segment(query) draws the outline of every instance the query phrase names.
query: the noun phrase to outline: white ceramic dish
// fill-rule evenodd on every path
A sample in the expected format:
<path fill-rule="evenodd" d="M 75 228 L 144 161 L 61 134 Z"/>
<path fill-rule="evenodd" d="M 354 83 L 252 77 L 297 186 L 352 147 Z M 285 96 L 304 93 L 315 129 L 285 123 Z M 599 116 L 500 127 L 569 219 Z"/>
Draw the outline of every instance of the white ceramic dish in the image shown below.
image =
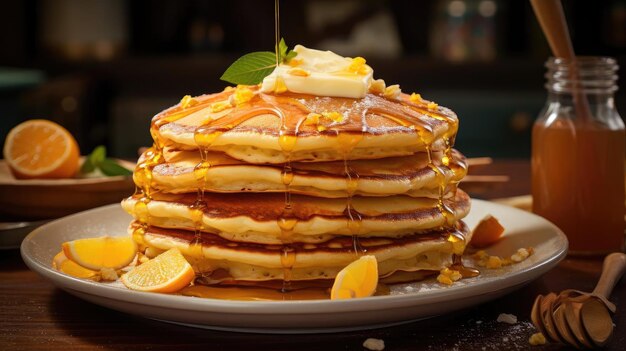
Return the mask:
<path fill-rule="evenodd" d="M 130 218 L 118 205 L 110 205 L 69 216 L 41 226 L 26 237 L 21 246 L 22 257 L 29 267 L 68 292 L 86 300 L 109 308 L 154 319 L 212 329 L 272 333 L 334 332 L 370 328 L 401 323 L 443 314 L 485 302 L 506 294 L 537 278 L 553 267 L 567 254 L 567 240 L 559 229 L 544 219 L 520 210 L 480 200 L 473 200 L 473 208 L 467 221 L 471 228 L 488 213 L 496 216 L 507 229 L 504 238 L 489 249 L 489 253 L 504 256 L 510 255 L 519 248 L 533 246 L 536 253 L 521 263 L 495 270 L 484 270 L 479 277 L 462 280 L 449 287 L 440 285 L 432 280 L 422 282 L 393 286 L 391 295 L 349 300 L 332 301 L 328 300 L 252 302 L 209 299 L 132 291 L 120 286 L 81 280 L 59 273 L 51 268 L 52 257 L 59 251 L 62 242 L 79 238 L 105 235 L 125 235 Z"/>

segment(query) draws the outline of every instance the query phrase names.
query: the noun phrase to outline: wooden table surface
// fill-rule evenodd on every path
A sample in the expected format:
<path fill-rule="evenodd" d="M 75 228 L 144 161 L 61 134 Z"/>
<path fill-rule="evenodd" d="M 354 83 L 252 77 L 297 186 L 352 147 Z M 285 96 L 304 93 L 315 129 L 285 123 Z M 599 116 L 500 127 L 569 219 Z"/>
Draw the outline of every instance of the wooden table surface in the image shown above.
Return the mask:
<path fill-rule="evenodd" d="M 528 343 L 528 337 L 535 332 L 529 320 L 529 312 L 536 294 L 572 288 L 588 291 L 593 289 L 600 272 L 601 260 L 566 258 L 559 266 L 528 285 L 502 298 L 465 310 L 432 319 L 381 329 L 333 334 L 301 335 L 261 335 L 213 331 L 180 326 L 150 320 L 110 310 L 84 301 L 56 288 L 49 282 L 27 269 L 17 250 L 0 251 L 0 350 L 209 350 L 213 351 L 249 349 L 258 350 L 363 350 L 362 344 L 366 338 L 384 339 L 387 350 L 553 350 L 566 348 L 553 344 L 533 348 Z M 474 169 L 473 174 L 504 174 L 512 177 L 506 184 L 473 187 L 472 195 L 481 199 L 524 194 L 529 192 L 529 166 L 527 161 L 501 160 L 491 165 Z M 624 350 L 626 343 L 626 282 L 620 281 L 613 292 L 612 299 L 619 307 L 614 320 L 616 326 L 615 335 L 607 350 Z M 514 325 L 495 322 L 500 313 L 511 313 L 517 316 L 519 322 Z"/>

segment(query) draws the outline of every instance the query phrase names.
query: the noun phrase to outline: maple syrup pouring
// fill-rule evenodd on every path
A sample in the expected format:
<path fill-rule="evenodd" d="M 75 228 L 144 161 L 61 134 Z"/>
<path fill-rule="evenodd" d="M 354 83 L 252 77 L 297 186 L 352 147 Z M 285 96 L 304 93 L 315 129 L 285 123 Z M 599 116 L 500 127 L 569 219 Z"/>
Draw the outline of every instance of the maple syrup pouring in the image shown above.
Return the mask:
<path fill-rule="evenodd" d="M 270 114 L 280 118 L 281 126 L 279 138 L 279 144 L 285 156 L 285 161 L 281 178 L 285 188 L 285 203 L 283 213 L 276 222 L 281 231 L 280 239 L 283 244 L 283 251 L 281 257 L 281 263 L 284 269 L 284 291 L 289 290 L 289 283 L 291 279 L 291 271 L 295 261 L 296 251 L 291 247 L 293 230 L 297 223 L 297 219 L 292 214 L 292 208 L 290 186 L 293 179 L 293 172 L 290 161 L 290 156 L 296 144 L 298 129 L 304 117 L 299 120 L 287 118 L 282 109 L 260 101 L 257 107 L 241 107 L 240 111 L 232 112 L 197 129 L 194 136 L 200 150 L 207 150 L 220 135 L 233 129 L 248 120 L 261 115 Z M 201 151 L 201 155 L 206 161 L 206 152 Z M 203 194 L 203 190 L 198 189 L 198 195 Z M 205 170 L 207 165 L 199 169 Z M 203 177 L 196 177 L 207 179 Z"/>
<path fill-rule="evenodd" d="M 174 122 L 192 113 L 207 107 L 212 102 L 222 99 L 225 94 L 222 93 L 200 99 L 196 98 L 190 98 L 188 106 L 185 106 L 181 103 L 155 116 L 152 120 L 150 128 L 150 133 L 153 140 L 153 146 L 144 153 L 142 161 L 138 163 L 133 174 L 135 184 L 140 184 L 136 189 L 135 194 L 140 195 L 140 199 L 136 202 L 134 211 L 137 215 L 138 221 L 141 225 L 134 229 L 132 234 L 133 238 L 138 244 L 141 251 L 145 250 L 145 245 L 143 238 L 147 228 L 149 220 L 149 215 L 148 206 L 154 194 L 153 183 L 153 171 L 154 167 L 164 162 L 163 151 L 164 145 L 162 140 L 159 136 L 159 128 L 165 124 Z"/>
<path fill-rule="evenodd" d="M 435 174 L 438 184 L 438 209 L 444 218 L 444 226 L 454 228 L 454 232 L 450 234 L 448 241 L 452 242 L 453 248 L 461 242 L 464 248 L 467 244 L 467 240 L 464 234 L 455 225 L 455 215 L 453 210 L 445 203 L 444 198 L 446 192 L 451 191 L 453 196 L 456 192 L 458 180 L 451 180 L 451 178 L 458 179 L 462 178 L 467 172 L 467 165 L 463 162 L 455 161 L 452 155 L 452 148 L 458 127 L 458 120 L 440 113 L 432 111 L 421 105 L 416 105 L 405 101 L 404 105 L 409 107 L 414 110 L 444 122 L 449 126 L 443 137 L 445 147 L 443 156 L 439 162 L 446 167 L 456 175 L 453 177 L 447 176 L 444 168 L 438 165 L 433 158 L 432 141 L 426 141 L 420 135 L 418 128 L 409 120 L 401 115 L 389 115 L 387 112 L 382 115 L 404 126 L 414 129 L 416 133 L 426 145 L 426 149 L 428 156 L 428 166 Z M 455 252 L 453 255 L 453 261 L 450 268 L 459 271 L 463 278 L 476 277 L 481 273 L 476 269 L 464 266 L 462 259 L 462 252 Z M 460 178 L 457 174 L 461 174 Z M 451 187 L 448 186 L 452 183 Z"/>
<path fill-rule="evenodd" d="M 291 154 L 296 146 L 299 128 L 306 117 L 301 117 L 298 119 L 291 119 L 291 124 L 286 114 L 281 111 L 277 110 L 281 123 L 279 138 L 279 145 L 284 155 L 285 161 L 283 165 L 283 170 L 281 174 L 281 179 L 285 187 L 285 200 L 283 212 L 277 222 L 281 232 L 280 237 L 283 247 L 281 257 L 281 264 L 283 268 L 283 283 L 282 292 L 286 292 L 290 290 L 292 277 L 292 269 L 296 259 L 296 251 L 291 245 L 293 241 L 293 230 L 297 224 L 297 219 L 293 214 L 293 209 L 290 186 L 293 180 L 294 175 L 291 165 Z"/>
<path fill-rule="evenodd" d="M 280 238 L 283 245 L 283 252 L 281 256 L 281 262 L 284 269 L 285 284 L 284 291 L 288 290 L 292 267 L 295 261 L 296 251 L 291 247 L 293 230 L 297 223 L 297 219 L 293 216 L 290 186 L 294 176 L 291 164 L 291 154 L 295 147 L 299 128 L 306 116 L 303 106 L 293 103 L 277 107 L 279 101 L 285 99 L 280 97 L 264 99 L 259 99 L 254 106 L 239 106 L 238 110 L 225 115 L 197 129 L 194 136 L 196 142 L 201 150 L 207 150 L 220 135 L 231 130 L 248 120 L 257 116 L 269 114 L 278 117 L 281 122 L 280 133 L 278 142 L 285 158 L 281 179 L 285 187 L 285 201 L 283 213 L 277 220 L 277 224 L 281 231 Z M 205 169 L 211 165 L 207 165 L 196 169 Z M 197 194 L 204 194 L 200 189 Z M 207 178 L 199 175 L 196 178 Z M 291 115 L 295 118 L 287 118 Z"/>
<path fill-rule="evenodd" d="M 279 4 L 279 0 L 275 0 L 275 49 L 276 67 L 278 67 L 280 63 L 279 53 L 280 31 L 280 19 Z"/>
<path fill-rule="evenodd" d="M 297 135 L 299 123 L 292 129 L 288 122 L 287 115 L 281 112 L 276 115 L 280 118 L 281 124 L 279 138 L 279 145 L 285 157 L 281 179 L 285 187 L 285 202 L 283 212 L 279 218 L 277 223 L 281 232 L 280 237 L 282 245 L 281 264 L 283 268 L 283 283 L 281 291 L 284 294 L 289 291 L 291 287 L 292 269 L 296 259 L 296 250 L 291 246 L 292 240 L 293 230 L 297 223 L 297 219 L 293 216 L 292 211 L 291 194 L 290 185 L 294 177 L 291 165 L 291 154 L 294 149 L 297 142 Z M 275 48 L 276 68 L 280 63 L 279 51 L 280 33 L 279 0 L 275 0 Z M 282 78 L 277 76 L 277 81 Z"/>
<path fill-rule="evenodd" d="M 362 217 L 360 213 L 353 208 L 353 196 L 358 188 L 359 174 L 351 168 L 349 164 L 350 154 L 362 140 L 364 136 L 366 126 L 365 119 L 368 109 L 364 109 L 361 114 L 360 125 L 361 134 L 342 133 L 337 129 L 337 140 L 339 145 L 339 149 L 343 157 L 343 161 L 346 184 L 346 203 L 345 210 L 347 217 L 347 227 L 352 239 L 354 252 L 356 256 L 361 256 L 368 251 L 361 246 L 359 239 L 360 230 L 362 225 Z"/>

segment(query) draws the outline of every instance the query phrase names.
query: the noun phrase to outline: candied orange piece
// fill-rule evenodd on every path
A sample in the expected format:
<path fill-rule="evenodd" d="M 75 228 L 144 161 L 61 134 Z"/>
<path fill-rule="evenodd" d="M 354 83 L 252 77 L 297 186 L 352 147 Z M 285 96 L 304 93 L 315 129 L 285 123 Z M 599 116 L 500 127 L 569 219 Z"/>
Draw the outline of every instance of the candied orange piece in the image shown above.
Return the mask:
<path fill-rule="evenodd" d="M 481 220 L 478 224 L 474 230 L 470 243 L 473 247 L 480 248 L 486 247 L 491 245 L 498 241 L 505 229 L 494 216 L 489 215 Z"/>

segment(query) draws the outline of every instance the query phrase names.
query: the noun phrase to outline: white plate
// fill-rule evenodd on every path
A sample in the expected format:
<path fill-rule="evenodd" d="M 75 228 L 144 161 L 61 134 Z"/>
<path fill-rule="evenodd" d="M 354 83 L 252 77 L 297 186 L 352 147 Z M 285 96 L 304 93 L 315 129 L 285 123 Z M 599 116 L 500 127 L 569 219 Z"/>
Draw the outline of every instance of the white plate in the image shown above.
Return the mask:
<path fill-rule="evenodd" d="M 508 293 L 537 278 L 552 268 L 567 254 L 567 240 L 559 229 L 541 217 L 513 208 L 479 200 L 473 200 L 471 213 L 466 219 L 471 228 L 488 213 L 496 216 L 506 228 L 505 236 L 487 251 L 492 254 L 508 256 L 521 247 L 533 246 L 536 252 L 522 263 L 495 270 L 484 270 L 479 277 L 462 280 L 450 286 L 443 286 L 431 280 L 422 282 L 393 286 L 391 295 L 349 300 L 279 301 L 261 302 L 233 301 L 131 291 L 123 287 L 77 279 L 60 273 L 51 268 L 52 257 L 60 251 L 61 242 L 80 238 L 104 235 L 125 235 L 130 216 L 123 212 L 119 205 L 110 205 L 66 217 L 44 225 L 29 234 L 21 246 L 22 257 L 29 267 L 68 292 L 86 300 L 109 308 L 154 319 L 212 329 L 275 333 L 332 332 L 365 329 L 406 322 L 439 315 L 488 301 Z"/>

